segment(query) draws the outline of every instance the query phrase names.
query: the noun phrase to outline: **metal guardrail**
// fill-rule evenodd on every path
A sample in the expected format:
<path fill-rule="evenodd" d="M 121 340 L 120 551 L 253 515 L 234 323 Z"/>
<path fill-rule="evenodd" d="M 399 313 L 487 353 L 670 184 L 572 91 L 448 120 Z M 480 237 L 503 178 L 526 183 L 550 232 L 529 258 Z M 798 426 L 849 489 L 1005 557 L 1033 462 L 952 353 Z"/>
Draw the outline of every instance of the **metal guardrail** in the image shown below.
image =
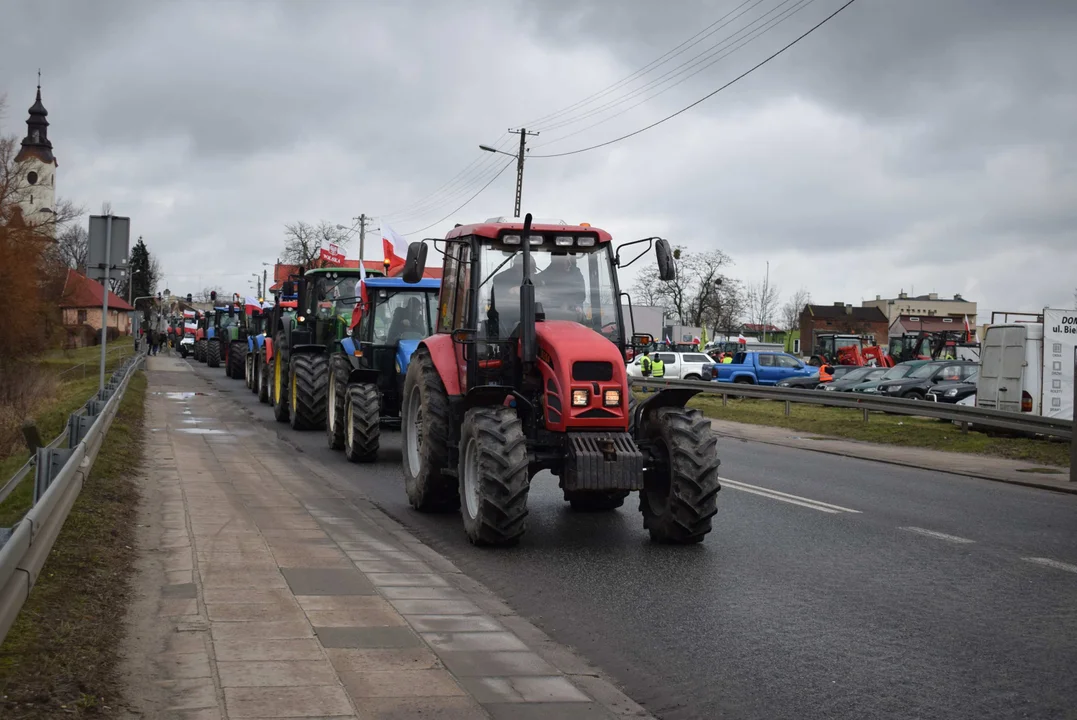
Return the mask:
<path fill-rule="evenodd" d="M 33 465 L 35 472 L 35 502 L 27 513 L 12 529 L 10 535 L 0 548 L 0 642 L 1 644 L 33 587 L 81 489 L 89 474 L 135 369 L 139 367 L 144 355 L 135 355 L 113 373 L 106 389 L 90 399 L 83 411 L 73 413 L 68 424 L 68 431 L 49 446 L 38 450 Z M 7 494 L 30 473 L 25 467 L 3 487 Z M 69 441 L 67 449 L 59 448 L 65 439 Z"/>
<path fill-rule="evenodd" d="M 829 392 L 807 389 L 785 388 L 709 381 L 665 380 L 630 378 L 632 387 L 658 390 L 669 388 L 691 389 L 727 397 L 742 397 L 786 402 L 786 415 L 792 402 L 863 410 L 865 422 L 872 411 L 913 416 L 936 418 L 976 426 L 1050 436 L 1069 440 L 1073 439 L 1073 421 L 1069 420 L 945 403 L 884 397 L 848 392 Z"/>

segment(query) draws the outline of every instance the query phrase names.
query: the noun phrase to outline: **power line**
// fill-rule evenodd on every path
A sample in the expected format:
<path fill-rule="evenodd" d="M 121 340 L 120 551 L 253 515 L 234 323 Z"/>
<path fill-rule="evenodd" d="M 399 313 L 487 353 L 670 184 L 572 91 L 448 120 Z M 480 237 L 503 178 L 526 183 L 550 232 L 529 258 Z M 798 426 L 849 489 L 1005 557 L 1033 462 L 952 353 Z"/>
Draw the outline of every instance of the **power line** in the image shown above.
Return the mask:
<path fill-rule="evenodd" d="M 445 216 L 427 226 L 403 234 L 410 235 L 423 232 L 446 220 L 469 204 L 502 174 L 505 170 L 517 161 L 514 159 L 509 161 L 484 185 L 473 195 L 461 205 Z"/>
<path fill-rule="evenodd" d="M 731 86 L 754 72 L 782 54 L 821 27 L 855 2 L 857 0 L 848 0 L 843 5 L 811 28 L 777 51 L 722 86 L 685 107 L 657 121 L 632 132 L 599 144 L 560 153 L 529 155 L 533 158 L 548 158 L 561 157 L 578 154 L 610 145 L 635 136 L 664 123 L 691 109 Z"/>
<path fill-rule="evenodd" d="M 607 117 L 576 130 L 556 137 L 535 146 L 535 149 L 557 143 L 580 134 L 624 115 L 639 106 L 646 103 L 676 87 L 720 61 L 724 59 L 754 40 L 773 29 L 813 3 L 816 0 L 799 0 L 796 5 L 786 10 L 780 15 L 770 20 L 762 26 L 755 29 L 747 36 L 739 40 L 736 45 L 723 52 L 715 57 L 709 56 L 703 59 L 709 61 L 671 84 L 633 104 Z"/>
<path fill-rule="evenodd" d="M 411 212 L 400 213 L 395 216 L 380 216 L 395 223 L 426 217 L 462 197 L 490 179 L 492 173 L 496 173 L 499 166 L 495 165 L 498 161 L 496 157 L 487 160 L 484 166 L 476 169 L 470 176 L 457 187 L 443 192 L 439 198 L 431 198 L 416 207 Z"/>
<path fill-rule="evenodd" d="M 713 33 L 712 28 L 730 15 L 752 2 L 752 0 L 746 0 L 738 6 L 697 33 L 641 68 L 604 89 L 590 95 L 575 103 L 555 112 L 536 119 L 523 124 L 523 126 L 539 126 L 543 122 L 562 115 L 581 106 L 588 104 L 593 100 L 606 95 L 610 92 L 664 64 L 708 36 Z M 763 0 L 755 0 L 757 4 Z"/>
<path fill-rule="evenodd" d="M 735 32 L 727 36 L 697 55 L 644 85 L 622 96 L 595 108 L 577 117 L 566 120 L 545 128 L 546 131 L 568 126 L 602 113 L 628 101 L 653 88 L 683 77 L 675 83 L 666 88 L 673 87 L 734 52 L 816 0 L 798 0 L 797 4 L 765 22 L 762 26 L 751 30 L 749 29 L 794 0 L 784 0 L 781 3 Z M 733 40 L 734 47 L 722 54 L 722 47 Z M 689 70 L 705 62 L 702 68 L 685 75 Z M 739 39 L 734 39 L 747 31 L 748 35 Z M 650 96 L 655 97 L 660 93 Z"/>

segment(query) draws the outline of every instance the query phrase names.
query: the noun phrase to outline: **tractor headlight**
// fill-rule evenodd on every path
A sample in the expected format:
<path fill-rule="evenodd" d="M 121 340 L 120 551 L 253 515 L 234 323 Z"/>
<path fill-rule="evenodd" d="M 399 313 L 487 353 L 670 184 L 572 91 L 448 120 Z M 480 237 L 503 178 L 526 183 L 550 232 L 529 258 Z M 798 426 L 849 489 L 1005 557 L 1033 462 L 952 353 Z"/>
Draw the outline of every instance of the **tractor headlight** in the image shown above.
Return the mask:
<path fill-rule="evenodd" d="M 589 392 L 585 389 L 577 389 L 572 391 L 572 406 L 577 407 L 582 407 L 587 406 L 589 398 Z"/>
<path fill-rule="evenodd" d="M 579 237 L 576 241 L 577 245 L 581 247 L 593 247 L 595 244 L 595 237 Z"/>
<path fill-rule="evenodd" d="M 555 245 L 559 247 L 571 246 L 575 239 L 571 236 L 555 236 Z"/>
<path fill-rule="evenodd" d="M 305 322 L 305 317 L 301 315 L 297 317 L 297 321 L 298 323 L 302 323 Z"/>
<path fill-rule="evenodd" d="M 520 235 L 506 235 L 502 237 L 502 242 L 507 245 L 519 245 L 521 241 Z"/>
<path fill-rule="evenodd" d="M 620 406 L 621 394 L 619 389 L 611 389 L 604 392 L 604 405 L 609 407 Z"/>
<path fill-rule="evenodd" d="M 530 245 L 541 245 L 545 242 L 543 236 L 539 235 L 529 235 L 529 241 Z"/>

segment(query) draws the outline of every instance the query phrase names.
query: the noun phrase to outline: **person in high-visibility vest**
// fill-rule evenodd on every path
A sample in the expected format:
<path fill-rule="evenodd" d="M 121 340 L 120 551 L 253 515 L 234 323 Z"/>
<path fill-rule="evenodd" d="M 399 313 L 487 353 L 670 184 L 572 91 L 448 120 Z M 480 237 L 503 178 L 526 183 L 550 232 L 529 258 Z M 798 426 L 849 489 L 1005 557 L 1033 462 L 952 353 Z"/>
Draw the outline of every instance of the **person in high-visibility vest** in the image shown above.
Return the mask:
<path fill-rule="evenodd" d="M 652 370 L 652 361 L 649 357 L 649 351 L 644 349 L 643 356 L 640 361 L 640 365 L 641 375 L 644 377 L 650 377 Z"/>
<path fill-rule="evenodd" d="M 652 377 L 657 378 L 664 378 L 664 363 L 660 356 L 656 355 L 655 359 L 652 361 L 651 368 Z"/>

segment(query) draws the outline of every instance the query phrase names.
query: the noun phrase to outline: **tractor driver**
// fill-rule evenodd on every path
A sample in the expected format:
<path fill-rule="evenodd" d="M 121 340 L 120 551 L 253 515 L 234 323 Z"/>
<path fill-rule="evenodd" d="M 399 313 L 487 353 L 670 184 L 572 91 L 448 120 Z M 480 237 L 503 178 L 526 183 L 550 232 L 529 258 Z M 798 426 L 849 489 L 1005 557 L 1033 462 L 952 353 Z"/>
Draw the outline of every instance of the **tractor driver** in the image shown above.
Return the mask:
<path fill-rule="evenodd" d="M 585 300 L 585 284 L 582 272 L 577 268 L 575 257 L 565 254 L 552 256 L 549 266 L 536 276 L 537 294 L 547 316 L 552 319 L 578 320 L 579 308 Z"/>
<path fill-rule="evenodd" d="M 514 330 L 519 321 L 519 295 L 523 277 L 523 253 L 517 252 L 514 256 L 510 266 L 493 277 L 490 304 L 492 309 L 496 309 L 499 319 L 499 337 L 507 337 Z M 531 276 L 535 274 L 535 261 L 533 256 L 530 261 Z"/>

